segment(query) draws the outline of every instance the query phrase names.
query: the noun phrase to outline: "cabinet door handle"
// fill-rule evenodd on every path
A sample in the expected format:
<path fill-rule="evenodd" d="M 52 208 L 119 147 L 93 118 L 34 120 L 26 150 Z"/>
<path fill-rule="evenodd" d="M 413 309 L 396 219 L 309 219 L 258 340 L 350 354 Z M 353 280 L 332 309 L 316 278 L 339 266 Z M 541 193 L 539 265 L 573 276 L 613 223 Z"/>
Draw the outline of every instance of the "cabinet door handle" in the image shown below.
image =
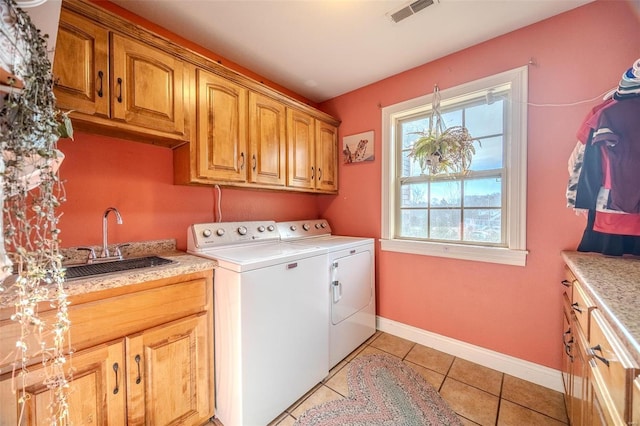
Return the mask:
<path fill-rule="evenodd" d="M 113 365 L 113 369 L 115 374 L 115 378 L 116 382 L 115 387 L 113 391 L 113 394 L 118 394 L 119 390 L 119 385 L 118 380 L 119 382 L 119 377 L 118 373 L 119 367 L 118 363 L 114 363 Z"/>
<path fill-rule="evenodd" d="M 141 358 L 139 354 L 135 356 L 135 361 L 137 365 L 137 370 L 138 374 L 136 380 L 136 384 L 140 384 L 141 380 L 141 373 L 140 364 Z"/>
<path fill-rule="evenodd" d="M 120 103 L 122 103 L 122 82 L 123 82 L 122 78 L 118 78 L 117 81 L 118 86 L 119 90 L 119 93 L 117 97 L 117 101 Z"/>
<path fill-rule="evenodd" d="M 311 167 L 311 180 L 315 179 L 315 171 L 314 167 Z"/>
<path fill-rule="evenodd" d="M 596 351 L 601 353 L 602 355 L 602 349 L 600 345 L 593 346 L 595 347 L 590 348 L 591 353 L 594 357 L 602 362 L 608 367 L 609 367 L 610 363 L 610 361 L 606 358 L 600 355 L 596 355 Z"/>
<path fill-rule="evenodd" d="M 571 282 L 570 281 L 565 279 L 566 280 L 562 280 L 561 283 L 563 285 L 566 287 L 570 287 L 571 286 Z"/>
<path fill-rule="evenodd" d="M 242 161 L 240 165 L 240 170 L 243 170 L 244 169 L 245 161 L 245 156 L 243 152 L 240 155 Z"/>
<path fill-rule="evenodd" d="M 571 305 L 572 309 L 578 312 L 578 313 L 582 313 L 583 311 L 582 309 L 577 302 L 576 302 Z"/>
<path fill-rule="evenodd" d="M 318 168 L 318 181 L 320 181 L 322 176 L 322 172 L 320 168 Z"/>
<path fill-rule="evenodd" d="M 99 81 L 100 85 L 98 90 L 97 93 L 99 97 L 103 97 L 103 80 L 104 74 L 102 70 L 101 69 L 98 73 Z"/>
<path fill-rule="evenodd" d="M 254 172 L 256 171 L 257 163 L 256 155 L 254 154 L 253 153 L 252 160 L 252 164 L 253 162 L 252 169 Z"/>

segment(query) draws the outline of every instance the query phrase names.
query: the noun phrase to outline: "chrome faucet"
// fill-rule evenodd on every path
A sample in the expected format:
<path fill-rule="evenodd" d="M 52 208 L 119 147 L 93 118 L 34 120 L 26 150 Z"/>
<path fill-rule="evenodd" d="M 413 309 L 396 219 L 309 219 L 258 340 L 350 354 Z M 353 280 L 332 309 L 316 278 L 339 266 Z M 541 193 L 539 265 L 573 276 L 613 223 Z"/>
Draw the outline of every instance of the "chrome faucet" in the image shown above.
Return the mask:
<path fill-rule="evenodd" d="M 108 216 L 111 211 L 115 214 L 117 224 L 123 224 L 122 218 L 118 210 L 114 207 L 110 207 L 105 210 L 103 217 L 103 241 L 101 258 L 108 258 L 112 257 L 109 252 L 107 239 L 108 235 Z M 122 258 L 122 257 L 118 249 L 114 257 Z"/>

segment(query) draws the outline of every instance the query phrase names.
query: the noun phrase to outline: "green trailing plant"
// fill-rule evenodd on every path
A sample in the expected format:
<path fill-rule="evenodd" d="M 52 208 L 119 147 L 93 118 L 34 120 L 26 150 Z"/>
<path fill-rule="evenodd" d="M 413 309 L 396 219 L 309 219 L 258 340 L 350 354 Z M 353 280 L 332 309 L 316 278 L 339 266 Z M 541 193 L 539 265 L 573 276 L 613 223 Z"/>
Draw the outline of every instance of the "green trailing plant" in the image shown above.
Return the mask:
<path fill-rule="evenodd" d="M 2 279 L 0 283 L 0 306 L 4 309 L 14 307 L 16 312 L 10 318 L 20 325 L 21 335 L 18 341 L 12 344 L 4 341 L 0 359 L 4 362 L 13 359 L 13 379 L 21 411 L 18 424 L 22 424 L 30 396 L 25 389 L 27 373 L 34 354 L 39 355 L 45 374 L 44 384 L 51 390 L 50 425 L 65 425 L 69 423 L 67 392 L 70 378 L 65 374 L 69 353 L 69 320 L 67 311 L 68 303 L 64 286 L 64 270 L 59 249 L 59 215 L 56 210 L 64 200 L 64 188 L 56 170 L 64 157 L 57 147 L 59 137 L 72 137 L 72 127 L 67 114 L 61 112 L 56 108 L 51 67 L 46 48 L 46 36 L 41 35 L 26 12 L 18 8 L 14 0 L 2 0 L 0 35 L 3 48 L 9 46 L 15 59 L 9 72 L 22 81 L 22 88 L 1 93 L 0 108 L 0 176 L 2 201 L 3 248 Z M 52 321 L 47 322 L 38 314 L 41 306 L 53 307 L 56 311 Z M 17 79 L 2 83 L 17 86 Z M 12 347 L 11 353 L 4 352 Z"/>
<path fill-rule="evenodd" d="M 474 142 L 481 143 L 471 136 L 467 128 L 462 126 L 455 126 L 445 129 L 442 123 L 442 117 L 440 111 L 440 91 L 436 84 L 434 88 L 429 130 L 421 132 L 413 132 L 420 137 L 414 141 L 409 156 L 417 161 L 423 174 L 428 169 L 430 176 L 444 174 L 465 175 L 469 171 L 475 151 Z"/>
<path fill-rule="evenodd" d="M 423 173 L 427 169 L 431 175 L 436 175 L 444 173 L 461 174 L 467 174 L 472 162 L 473 156 L 476 152 L 474 142 L 479 142 L 471 136 L 469 132 L 465 127 L 459 126 L 453 126 L 441 132 L 435 132 L 431 130 L 416 133 L 421 136 L 413 143 L 409 156 L 415 159 L 419 164 Z"/>

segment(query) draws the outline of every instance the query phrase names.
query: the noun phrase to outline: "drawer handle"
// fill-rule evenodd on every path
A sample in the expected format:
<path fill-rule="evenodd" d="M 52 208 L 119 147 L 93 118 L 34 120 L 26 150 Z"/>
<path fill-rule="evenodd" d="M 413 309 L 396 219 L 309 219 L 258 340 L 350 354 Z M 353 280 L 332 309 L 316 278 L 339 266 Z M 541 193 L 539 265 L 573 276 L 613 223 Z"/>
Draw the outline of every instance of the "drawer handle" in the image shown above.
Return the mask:
<path fill-rule="evenodd" d="M 135 361 L 137 365 L 137 370 L 138 374 L 136 380 L 136 384 L 140 384 L 141 380 L 141 375 L 140 364 L 141 358 L 139 354 L 135 356 Z"/>
<path fill-rule="evenodd" d="M 113 391 L 113 394 L 118 394 L 119 390 L 119 382 L 118 384 L 119 377 L 118 373 L 119 367 L 118 363 L 114 363 L 113 366 L 113 368 L 115 375 L 116 382 L 115 387 Z"/>
<path fill-rule="evenodd" d="M 254 154 L 253 154 L 252 158 L 253 166 L 252 164 L 252 169 L 254 172 L 256 171 L 257 163 L 256 155 Z"/>
<path fill-rule="evenodd" d="M 314 180 L 315 176 L 315 171 L 314 167 L 311 167 L 311 180 Z"/>
<path fill-rule="evenodd" d="M 243 170 L 245 165 L 245 156 L 243 151 L 240 155 L 242 161 L 240 165 L 240 170 Z"/>
<path fill-rule="evenodd" d="M 97 93 L 99 97 L 103 97 L 103 80 L 104 74 L 102 70 L 101 69 L 98 73 L 99 80 L 100 84 L 100 86 L 97 92 Z"/>
<path fill-rule="evenodd" d="M 566 280 L 562 280 L 561 283 L 563 285 L 566 287 L 570 287 L 571 286 L 571 282 L 570 281 L 565 279 Z"/>
<path fill-rule="evenodd" d="M 319 167 L 318 169 L 318 181 L 320 181 L 322 177 L 322 171 Z"/>
<path fill-rule="evenodd" d="M 571 305 L 572 309 L 578 312 L 578 313 L 582 313 L 583 311 L 582 309 L 577 302 L 576 302 Z"/>
<path fill-rule="evenodd" d="M 591 353 L 594 357 L 602 362 L 609 368 L 610 362 L 606 357 L 600 356 L 595 353 L 596 351 L 602 353 L 602 349 L 600 345 L 597 345 L 593 347 L 589 349 L 591 349 Z"/>
<path fill-rule="evenodd" d="M 117 98 L 118 103 L 122 103 L 122 82 L 123 82 L 122 78 L 118 78 L 117 80 L 119 91 Z"/>

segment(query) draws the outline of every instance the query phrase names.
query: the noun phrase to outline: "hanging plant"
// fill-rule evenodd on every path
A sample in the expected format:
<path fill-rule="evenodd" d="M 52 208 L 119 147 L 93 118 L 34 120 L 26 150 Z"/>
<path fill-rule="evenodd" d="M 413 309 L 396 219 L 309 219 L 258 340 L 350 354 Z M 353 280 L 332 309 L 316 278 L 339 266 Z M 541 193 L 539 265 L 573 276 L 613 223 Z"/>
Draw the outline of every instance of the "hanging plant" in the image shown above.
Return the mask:
<path fill-rule="evenodd" d="M 35 353 L 40 355 L 45 373 L 45 385 L 51 390 L 50 425 L 69 424 L 67 396 L 68 380 L 64 372 L 68 342 L 69 322 L 67 311 L 68 301 L 63 285 L 64 275 L 58 237 L 59 233 L 57 209 L 64 200 L 64 189 L 56 171 L 64 156 L 56 147 L 59 137 L 72 137 L 72 127 L 67 115 L 60 112 L 55 105 L 51 64 L 47 55 L 46 40 L 32 23 L 28 14 L 16 6 L 15 0 L 3 0 L 0 4 L 0 47 L 2 51 L 0 67 L 9 78 L 1 83 L 0 118 L 0 192 L 3 202 L 1 217 L 3 232 L 0 240 L 0 308 L 15 307 L 15 313 L 10 318 L 20 325 L 21 335 L 10 355 L 13 359 L 14 384 L 21 411 L 19 418 L 24 419 L 28 398 L 25 388 L 27 369 Z M 39 307 L 44 301 L 57 311 L 54 323 L 46 323 L 39 315 Z M 43 340 L 45 334 L 53 336 L 53 339 Z M 28 342 L 37 342 L 36 347 L 30 347 Z M 6 360 L 8 355 L 3 351 L 1 359 Z M 3 349 L 9 346 L 3 341 Z"/>
<path fill-rule="evenodd" d="M 437 84 L 434 88 L 434 96 L 430 124 L 428 131 L 412 133 L 421 136 L 413 143 L 409 157 L 415 159 L 421 167 L 422 174 L 427 169 L 431 175 L 436 175 L 448 173 L 465 175 L 469 171 L 474 154 L 476 153 L 474 143 L 481 144 L 477 139 L 473 138 L 466 127 L 460 126 L 455 126 L 445 129 L 443 125 L 440 110 L 440 96 Z"/>

